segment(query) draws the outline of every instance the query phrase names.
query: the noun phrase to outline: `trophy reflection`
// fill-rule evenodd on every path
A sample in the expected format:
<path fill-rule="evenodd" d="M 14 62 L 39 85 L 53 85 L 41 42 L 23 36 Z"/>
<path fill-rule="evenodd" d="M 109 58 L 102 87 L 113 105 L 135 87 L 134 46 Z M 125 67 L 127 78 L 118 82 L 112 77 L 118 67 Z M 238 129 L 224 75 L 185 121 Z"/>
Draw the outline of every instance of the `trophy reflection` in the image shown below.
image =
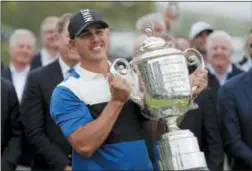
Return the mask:
<path fill-rule="evenodd" d="M 201 67 L 204 67 L 204 61 L 200 53 L 194 49 L 189 49 L 184 52 L 167 46 L 166 42 L 163 39 L 152 36 L 152 29 L 147 27 L 146 32 L 148 36 L 139 48 L 138 56 L 133 59 L 130 63 L 124 59 L 116 59 L 111 66 L 111 73 L 114 75 L 119 75 L 125 78 L 127 83 L 131 86 L 132 90 L 130 98 L 142 108 L 142 115 L 149 119 L 154 120 L 164 119 L 166 122 L 169 129 L 168 133 L 163 134 L 158 142 L 159 156 L 160 154 L 159 166 L 161 170 L 187 170 L 192 169 L 207 170 L 207 167 L 204 153 L 200 152 L 197 138 L 188 130 L 180 130 L 177 125 L 177 119 L 184 115 L 189 109 L 192 102 L 192 95 L 197 87 L 190 88 L 189 73 L 187 65 L 199 62 L 201 63 Z"/>

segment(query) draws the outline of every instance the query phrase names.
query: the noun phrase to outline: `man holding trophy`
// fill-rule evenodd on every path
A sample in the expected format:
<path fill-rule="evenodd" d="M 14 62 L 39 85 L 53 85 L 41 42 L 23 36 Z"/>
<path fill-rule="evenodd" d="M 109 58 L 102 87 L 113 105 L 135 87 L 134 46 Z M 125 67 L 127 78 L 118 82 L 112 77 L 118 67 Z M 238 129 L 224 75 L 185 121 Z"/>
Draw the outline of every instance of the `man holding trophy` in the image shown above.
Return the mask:
<path fill-rule="evenodd" d="M 68 28 L 72 47 L 77 49 L 80 56 L 80 64 L 75 68 L 70 77 L 56 87 L 53 93 L 51 101 L 51 113 L 52 117 L 61 128 L 73 148 L 72 165 L 72 170 L 154 170 L 148 155 L 147 149 L 143 135 L 143 123 L 151 119 L 164 119 L 167 123 L 171 135 L 164 134 L 160 140 L 159 148 L 160 162 L 159 160 L 160 169 L 165 170 L 200 169 L 205 168 L 204 157 L 198 150 L 197 141 L 189 131 L 184 132 L 175 127 L 177 118 L 187 111 L 191 102 L 191 97 L 198 94 L 203 91 L 207 85 L 207 70 L 199 68 L 189 76 L 187 68 L 186 57 L 189 63 L 195 62 L 198 54 L 189 49 L 186 53 L 167 48 L 161 38 L 149 37 L 139 49 L 140 57 L 135 58 L 136 65 L 132 65 L 121 59 L 116 61 L 111 65 L 107 58 L 107 50 L 108 38 L 105 29 L 109 27 L 97 11 L 90 9 L 82 9 L 71 17 Z M 173 84 L 167 83 L 173 78 Z M 164 65 L 167 65 L 168 69 L 166 71 Z M 172 70 L 178 73 L 171 73 Z M 183 153 L 189 153 L 189 156 Z M 177 61 L 174 57 L 178 57 Z M 194 87 L 192 91 L 190 87 Z"/>

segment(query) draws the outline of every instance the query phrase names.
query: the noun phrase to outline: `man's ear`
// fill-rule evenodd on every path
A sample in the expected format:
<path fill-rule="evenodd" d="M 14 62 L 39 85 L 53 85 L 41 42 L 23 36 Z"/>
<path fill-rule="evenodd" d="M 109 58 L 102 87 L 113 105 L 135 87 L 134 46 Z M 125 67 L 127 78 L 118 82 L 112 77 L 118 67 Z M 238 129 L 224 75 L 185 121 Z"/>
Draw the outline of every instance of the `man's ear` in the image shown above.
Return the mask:
<path fill-rule="evenodd" d="M 76 47 L 75 44 L 75 40 L 73 39 L 69 39 L 69 44 L 70 48 L 75 48 Z"/>

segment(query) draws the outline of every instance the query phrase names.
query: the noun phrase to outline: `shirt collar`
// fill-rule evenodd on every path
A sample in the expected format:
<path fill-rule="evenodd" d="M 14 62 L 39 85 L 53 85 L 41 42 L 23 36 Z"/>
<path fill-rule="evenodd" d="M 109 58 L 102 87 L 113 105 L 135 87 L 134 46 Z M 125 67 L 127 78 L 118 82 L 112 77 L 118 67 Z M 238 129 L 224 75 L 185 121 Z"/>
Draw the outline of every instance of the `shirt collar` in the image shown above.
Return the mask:
<path fill-rule="evenodd" d="M 232 72 L 233 68 L 232 64 L 230 64 L 227 69 L 225 73 L 226 74 L 230 74 Z M 209 64 L 208 67 L 210 73 L 214 75 L 216 74 L 216 73 L 213 67 L 211 67 L 213 66 Z"/>
<path fill-rule="evenodd" d="M 41 50 L 41 54 L 42 60 L 46 61 L 44 62 L 49 61 L 53 61 L 57 59 L 57 56 L 50 56 L 46 49 L 42 48 Z"/>
<path fill-rule="evenodd" d="M 60 65 L 63 76 L 65 77 L 65 76 L 69 70 L 70 68 L 70 66 L 69 66 L 63 61 L 61 57 L 59 57 L 59 65 Z"/>
<path fill-rule="evenodd" d="M 95 73 L 87 70 L 80 66 L 80 63 L 76 65 L 75 69 L 78 74 L 85 79 L 92 80 L 99 76 L 103 76 L 103 74 L 99 73 Z M 109 66 L 111 66 L 111 62 L 109 60 L 108 62 Z"/>
<path fill-rule="evenodd" d="M 9 66 L 11 72 L 14 73 L 28 73 L 30 70 L 30 65 L 28 65 L 22 70 L 17 70 L 11 62 Z"/>

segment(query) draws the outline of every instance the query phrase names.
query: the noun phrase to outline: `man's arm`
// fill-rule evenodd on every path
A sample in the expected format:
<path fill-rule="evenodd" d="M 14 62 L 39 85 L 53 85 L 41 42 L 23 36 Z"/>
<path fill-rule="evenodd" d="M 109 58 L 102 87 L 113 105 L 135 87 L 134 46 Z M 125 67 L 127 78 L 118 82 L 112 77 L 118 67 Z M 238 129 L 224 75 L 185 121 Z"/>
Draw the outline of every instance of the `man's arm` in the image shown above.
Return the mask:
<path fill-rule="evenodd" d="M 8 122 L 11 125 L 8 125 L 8 129 L 11 129 L 10 134 L 11 132 L 10 138 L 8 142 L 8 144 L 4 151 L 3 151 L 1 159 L 2 170 L 15 170 L 16 167 L 20 158 L 22 151 L 21 147 L 21 143 L 23 132 L 23 127 L 22 127 L 20 119 L 19 102 L 18 102 L 15 90 L 13 86 L 12 85 L 8 93 L 9 98 L 8 105 L 8 113 L 9 117 Z"/>
<path fill-rule="evenodd" d="M 228 90 L 225 86 L 220 88 L 218 96 L 218 114 L 220 115 L 221 123 L 221 128 L 223 135 L 224 146 L 228 153 L 242 160 L 249 166 L 252 168 L 252 150 L 241 138 L 241 132 L 239 123 L 238 114 L 236 109 L 235 98 L 229 90 Z"/>
<path fill-rule="evenodd" d="M 45 133 L 44 126 L 45 128 L 44 117 L 46 112 L 43 107 L 44 103 L 42 95 L 43 93 L 41 89 L 38 81 L 39 77 L 35 73 L 31 73 L 28 77 L 27 82 L 24 93 L 23 100 L 21 106 L 21 119 L 23 124 L 25 128 L 25 132 L 27 136 L 29 141 L 33 146 L 35 148 L 36 152 L 43 155 L 47 163 L 52 169 L 59 170 L 63 170 L 69 162 L 66 155 L 62 151 L 56 144 L 49 139 Z"/>
<path fill-rule="evenodd" d="M 104 109 L 98 118 L 94 120 L 91 115 L 87 107 L 70 89 L 63 87 L 57 87 L 54 91 L 52 96 L 51 107 L 51 115 L 58 125 L 59 124 L 63 132 L 68 139 L 73 148 L 79 153 L 85 156 L 90 157 L 96 150 L 107 138 L 112 129 L 113 126 L 118 117 L 121 110 L 124 104 L 120 102 L 116 101 L 110 101 Z"/>
<path fill-rule="evenodd" d="M 115 101 L 110 101 L 105 108 L 99 117 L 95 120 L 86 124 L 75 131 L 68 137 L 68 139 L 70 143 L 76 151 L 85 156 L 90 157 L 96 150 L 96 149 L 100 147 L 107 138 L 113 127 L 118 117 L 120 112 L 123 107 L 123 104 L 119 102 Z"/>
<path fill-rule="evenodd" d="M 203 133 L 206 144 L 206 150 L 204 151 L 206 156 L 207 163 L 210 170 L 218 171 L 223 170 L 224 153 L 221 135 L 220 136 L 220 131 L 218 123 L 217 112 L 216 107 L 216 101 L 212 95 L 208 94 L 205 97 L 205 99 L 202 104 L 203 106 Z M 207 93 L 211 93 L 209 90 Z"/>

